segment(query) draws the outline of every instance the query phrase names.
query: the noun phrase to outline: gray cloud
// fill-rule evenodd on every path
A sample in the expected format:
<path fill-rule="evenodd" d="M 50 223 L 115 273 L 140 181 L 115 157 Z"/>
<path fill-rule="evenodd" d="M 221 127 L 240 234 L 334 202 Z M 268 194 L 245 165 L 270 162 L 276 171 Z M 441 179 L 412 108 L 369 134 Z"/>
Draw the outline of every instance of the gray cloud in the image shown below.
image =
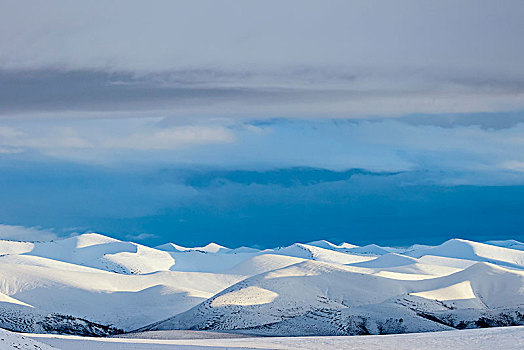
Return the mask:
<path fill-rule="evenodd" d="M 372 115 L 395 116 L 412 113 L 462 113 L 524 110 L 524 46 L 520 44 L 524 33 L 524 4 L 520 1 L 413 1 L 328 1 L 266 1 L 231 1 L 217 2 L 197 1 L 186 3 L 163 1 L 148 4 L 137 1 L 43 2 L 3 2 L 0 7 L 0 117 L 86 117 L 83 113 L 91 113 L 88 117 L 132 116 L 148 114 L 178 117 L 211 116 L 246 117 L 360 117 Z"/>
<path fill-rule="evenodd" d="M 432 1 L 406 0 L 393 3 L 386 1 L 331 1 L 327 2 L 307 1 L 268 1 L 262 2 L 233 0 L 214 2 L 197 0 L 187 3 L 160 1 L 151 4 L 138 1 L 91 1 L 87 2 L 49 1 L 23 1 L 3 2 L 0 20 L 1 66 L 5 68 L 32 68 L 103 69 L 139 71 L 161 71 L 185 68 L 267 68 L 295 66 L 317 66 L 409 67 L 440 66 L 451 70 L 469 67 L 475 70 L 489 68 L 495 70 L 522 74 L 521 60 L 524 50 L 520 42 L 524 29 L 521 20 L 524 8 L 522 2 L 509 0 L 502 3 L 488 0 L 450 1 Z"/>
<path fill-rule="evenodd" d="M 461 84 L 421 72 L 399 72 L 395 75 L 383 75 L 358 73 L 339 76 L 328 69 L 299 71 L 294 70 L 277 73 L 218 71 L 180 71 L 138 75 L 131 73 L 111 73 L 107 72 L 42 70 L 30 71 L 0 71 L 0 118 L 32 119 L 120 118 L 142 117 L 146 116 L 180 118 L 204 117 L 239 118 L 272 118 L 282 116 L 304 118 L 359 118 L 379 115 L 388 117 L 416 113 L 462 113 L 524 110 L 524 78 L 521 84 L 511 80 L 482 85 L 465 81 Z"/>

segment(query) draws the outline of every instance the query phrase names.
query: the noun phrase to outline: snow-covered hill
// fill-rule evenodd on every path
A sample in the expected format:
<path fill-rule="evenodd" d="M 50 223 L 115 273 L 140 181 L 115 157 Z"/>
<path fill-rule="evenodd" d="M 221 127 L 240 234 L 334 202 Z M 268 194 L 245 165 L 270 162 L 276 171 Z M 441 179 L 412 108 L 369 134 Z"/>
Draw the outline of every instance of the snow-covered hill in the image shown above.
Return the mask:
<path fill-rule="evenodd" d="M 478 263 L 464 270 L 452 274 L 431 279 L 397 279 L 368 274 L 354 268 L 313 261 L 307 261 L 249 278 L 230 287 L 192 309 L 148 328 L 153 330 L 172 329 L 239 330 L 255 334 L 291 335 L 370 334 L 412 332 L 458 328 L 460 322 L 470 322 L 469 326 L 480 319 L 492 317 L 509 319 L 507 325 L 524 323 L 521 312 L 524 311 L 524 272 L 510 270 L 487 263 Z"/>
<path fill-rule="evenodd" d="M 50 242 L 26 242 L 0 241 L 0 327 L 23 332 L 47 332 L 92 335 L 103 335 L 138 329 L 207 329 L 266 335 L 329 335 L 397 333 L 524 324 L 524 252 L 517 241 L 495 241 L 483 243 L 454 239 L 435 247 L 414 245 L 409 248 L 394 248 L 371 245 L 360 247 L 348 243 L 336 244 L 326 241 L 293 244 L 287 247 L 262 250 L 243 247 L 232 250 L 214 243 L 201 247 L 189 248 L 170 243 L 154 248 L 91 233 Z"/>

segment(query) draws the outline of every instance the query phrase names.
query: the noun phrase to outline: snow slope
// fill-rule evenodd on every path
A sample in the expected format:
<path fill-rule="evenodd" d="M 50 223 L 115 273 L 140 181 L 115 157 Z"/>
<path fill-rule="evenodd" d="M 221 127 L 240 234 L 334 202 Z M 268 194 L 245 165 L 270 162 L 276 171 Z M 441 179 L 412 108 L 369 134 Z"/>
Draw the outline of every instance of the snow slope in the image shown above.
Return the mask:
<path fill-rule="evenodd" d="M 173 243 L 167 243 L 156 247 L 156 249 L 172 252 L 196 251 L 208 253 L 220 253 L 229 252 L 232 250 L 230 249 L 215 243 L 210 243 L 205 246 L 201 247 L 194 247 L 190 248 L 181 246 Z"/>
<path fill-rule="evenodd" d="M 212 243 L 203 247 L 189 248 L 170 243 L 155 248 L 91 233 L 49 242 L 28 242 L 0 241 L 0 327 L 21 331 L 101 335 L 138 329 L 151 330 L 192 329 L 199 330 L 222 330 L 261 335 L 327 335 L 372 334 L 436 331 L 447 329 L 524 324 L 524 252 L 515 241 L 483 243 L 454 239 L 437 246 L 414 245 L 406 249 L 370 245 L 359 247 L 346 243 L 338 245 L 325 241 L 292 244 L 288 247 L 260 250 L 245 247 L 232 249 Z"/>
<path fill-rule="evenodd" d="M 327 249 L 307 244 L 296 243 L 290 246 L 275 250 L 274 253 L 276 254 L 301 258 L 333 263 L 340 264 L 347 264 L 370 260 L 374 258 L 360 255 L 348 253 L 344 253 L 337 250 Z"/>
<path fill-rule="evenodd" d="M 35 350 L 47 350 L 58 349 L 51 346 L 32 339 L 27 336 L 8 331 L 0 328 L 0 349 L 4 349 Z"/>
<path fill-rule="evenodd" d="M 117 349 L 121 350 L 180 349 L 194 350 L 203 349 L 282 349 L 290 350 L 315 349 L 333 350 L 346 349 L 387 350 L 418 350 L 422 349 L 429 350 L 454 349 L 461 350 L 491 350 L 495 349 L 516 350 L 521 350 L 524 342 L 524 327 L 506 327 L 503 328 L 479 329 L 425 333 L 349 337 L 345 336 L 329 337 L 268 337 L 246 338 L 232 338 L 222 334 L 215 334 L 215 338 L 194 339 L 190 337 L 180 337 L 179 332 L 170 339 L 166 337 L 158 339 L 150 334 L 138 334 L 132 338 L 90 338 L 70 336 L 42 335 L 25 334 L 25 338 L 32 337 L 36 340 L 64 349 L 87 350 L 100 350 Z"/>
<path fill-rule="evenodd" d="M 4 262 L 4 257 L 0 257 L 0 292 L 17 300 L 43 311 L 56 312 L 86 319 L 103 324 L 112 324 L 119 328 L 130 329 L 142 326 L 159 319 L 188 309 L 235 282 L 241 280 L 239 276 L 193 272 L 164 271 L 140 275 L 129 275 L 113 273 L 102 270 L 94 271 L 71 270 L 62 268 L 63 262 L 49 262 L 46 267 L 14 264 L 10 261 Z"/>
<path fill-rule="evenodd" d="M 307 243 L 307 245 L 314 246 L 321 248 L 334 250 L 337 251 L 347 252 L 349 248 L 350 249 L 358 247 L 358 246 L 348 243 L 344 242 L 339 245 L 334 244 L 326 240 L 317 240 L 319 241 L 315 241 Z"/>
<path fill-rule="evenodd" d="M 442 330 L 443 327 L 459 328 L 461 322 L 473 328 L 475 322 L 483 318 L 490 318 L 494 323 L 507 321 L 506 325 L 524 324 L 524 272 L 480 262 L 457 272 L 432 278 L 402 278 L 401 272 L 396 276 L 384 277 L 376 274 L 362 273 L 362 265 L 373 268 L 390 265 L 402 267 L 419 264 L 414 258 L 392 255 L 380 257 L 373 261 L 345 266 L 309 260 L 248 278 L 228 288 L 188 311 L 161 322 L 145 328 L 151 330 L 182 329 L 223 330 L 234 330 L 252 334 L 283 335 L 377 334 Z"/>
<path fill-rule="evenodd" d="M 33 243 L 25 242 L 0 241 L 0 255 L 6 255 L 21 254 L 44 258 L 52 260 L 109 271 L 128 274 L 137 273 L 147 273 L 157 271 L 167 270 L 174 265 L 174 258 L 168 253 L 135 243 L 125 242 L 94 233 L 89 233 L 61 240 L 46 242 L 37 242 Z"/>
<path fill-rule="evenodd" d="M 520 250 L 524 250 L 524 243 L 514 240 L 491 240 L 493 241 L 488 241 L 484 244 L 488 244 L 506 248 L 508 248 Z"/>
<path fill-rule="evenodd" d="M 419 258 L 423 256 L 435 256 L 455 258 L 473 261 L 479 261 L 488 262 L 504 266 L 522 269 L 524 265 L 524 251 L 512 249 L 481 243 L 459 239 L 451 239 L 440 245 L 435 247 L 416 249 L 406 254 L 410 256 Z"/>

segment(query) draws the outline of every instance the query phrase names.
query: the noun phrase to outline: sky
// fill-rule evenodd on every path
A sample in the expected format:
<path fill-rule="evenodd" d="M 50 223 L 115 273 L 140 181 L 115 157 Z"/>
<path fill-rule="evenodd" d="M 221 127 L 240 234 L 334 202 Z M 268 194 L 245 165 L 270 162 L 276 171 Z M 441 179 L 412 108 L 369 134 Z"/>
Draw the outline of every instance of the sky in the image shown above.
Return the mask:
<path fill-rule="evenodd" d="M 320 239 L 358 244 L 375 243 L 398 245 L 416 243 L 437 244 L 454 237 L 477 240 L 502 239 L 524 240 L 524 93 L 524 3 L 520 1 L 204 1 L 179 2 L 99 1 L 0 1 L 0 239 L 49 240 L 91 231 L 151 245 L 173 242 L 183 245 L 201 245 L 212 241 L 231 246 L 270 247 Z"/>

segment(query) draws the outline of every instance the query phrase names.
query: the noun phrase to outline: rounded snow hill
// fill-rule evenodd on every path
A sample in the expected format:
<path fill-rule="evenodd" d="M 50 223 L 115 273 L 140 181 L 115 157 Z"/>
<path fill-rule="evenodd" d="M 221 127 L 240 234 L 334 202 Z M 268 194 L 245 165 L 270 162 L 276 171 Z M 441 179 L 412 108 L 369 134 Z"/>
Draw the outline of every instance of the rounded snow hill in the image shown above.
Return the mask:
<path fill-rule="evenodd" d="M 384 305 L 393 303 L 399 310 L 398 317 L 415 317 L 409 305 L 393 302 L 412 296 L 419 297 L 418 305 L 423 308 L 428 303 L 444 311 L 454 310 L 459 316 L 462 310 L 492 310 L 517 308 L 524 304 L 524 272 L 516 271 L 487 263 L 478 262 L 464 270 L 445 276 L 421 280 L 394 279 L 355 271 L 353 267 L 309 260 L 248 278 L 224 290 L 197 306 L 183 313 L 144 329 L 151 330 L 182 329 L 210 329 L 221 330 L 250 329 L 271 325 L 321 310 L 325 315 L 336 315 L 339 311 L 358 307 L 363 312 L 369 309 L 378 312 L 387 310 Z"/>
<path fill-rule="evenodd" d="M 412 265 L 418 263 L 418 260 L 415 258 L 403 255 L 392 253 L 387 253 L 389 254 L 382 255 L 375 259 L 363 262 L 352 264 L 352 266 L 370 268 L 388 268 L 401 266 Z"/>
<path fill-rule="evenodd" d="M 213 253 L 223 253 L 230 252 L 232 249 L 225 247 L 215 243 L 210 243 L 205 246 L 201 247 L 185 247 L 172 243 L 167 243 L 156 247 L 156 249 L 171 252 L 200 251 L 198 252 Z"/>
<path fill-rule="evenodd" d="M 244 278 L 243 276 L 226 275 L 217 273 L 161 271 L 148 274 L 134 275 L 119 274 L 97 269 L 80 266 L 44 258 L 20 255 L 0 257 L 0 292 L 3 296 L 0 304 L 11 305 L 27 304 L 39 310 L 78 317 L 101 324 L 112 324 L 116 327 L 131 330 L 165 318 L 188 309 Z"/>
<path fill-rule="evenodd" d="M 169 252 L 181 252 L 189 250 L 191 250 L 191 248 L 187 248 L 173 243 L 166 243 L 155 247 L 155 249 L 161 250 Z"/>
<path fill-rule="evenodd" d="M 26 253 L 31 252 L 34 248 L 34 243 L 30 242 L 15 241 L 5 240 L 0 240 L 0 255 L 25 254 L 23 253 Z"/>
<path fill-rule="evenodd" d="M 222 273 L 240 263 L 243 261 L 259 254 L 259 251 L 237 252 L 228 251 L 223 253 L 209 253 L 198 250 L 186 250 L 188 251 L 176 252 L 169 252 L 170 256 L 174 258 L 176 263 L 169 269 L 172 271 L 184 271 L 218 273 Z"/>
<path fill-rule="evenodd" d="M 321 248 L 334 250 L 341 251 L 346 251 L 349 249 L 358 247 L 359 246 L 344 242 L 339 245 L 334 244 L 326 240 L 317 240 L 319 241 L 315 241 L 307 243 L 307 245 L 314 246 Z"/>
<path fill-rule="evenodd" d="M 354 267 L 371 270 L 366 272 L 378 276 L 400 280 L 422 280 L 449 275 L 462 270 L 462 268 L 451 266 L 442 265 L 429 262 L 421 261 L 425 258 L 418 259 L 395 253 L 391 253 L 382 255 L 373 260 L 347 265 Z M 464 267 L 468 267 L 476 262 L 472 262 Z"/>
<path fill-rule="evenodd" d="M 242 246 L 231 250 L 229 253 L 235 253 L 233 254 L 240 253 L 255 253 L 260 252 L 260 249 L 250 247 Z"/>
<path fill-rule="evenodd" d="M 524 268 L 524 251 L 516 250 L 460 239 L 451 239 L 438 246 L 434 247 L 416 250 L 410 252 L 405 254 L 417 258 L 425 256 L 437 256 L 455 258 L 475 261 L 488 262 L 503 266 L 518 268 Z"/>
<path fill-rule="evenodd" d="M 213 324 L 216 329 L 241 329 L 279 322 L 286 318 L 299 316 L 314 310 L 325 309 L 339 310 L 354 306 L 378 303 L 400 294 L 406 294 L 408 289 L 403 283 L 395 280 L 354 272 L 351 267 L 309 260 L 248 278 L 228 288 L 188 311 L 165 321 L 153 325 L 145 330 L 188 329 L 206 329 L 206 325 Z"/>
<path fill-rule="evenodd" d="M 261 255 L 257 255 L 238 264 L 232 268 L 223 272 L 228 274 L 248 276 L 252 276 L 285 267 L 305 261 L 305 259 L 283 255 L 271 254 L 263 254 Z"/>
<path fill-rule="evenodd" d="M 483 243 L 501 247 L 513 249 L 520 250 L 524 251 L 524 243 L 514 240 L 490 240 L 492 241 L 487 241 Z"/>
<path fill-rule="evenodd" d="M 169 253 L 135 243 L 122 241 L 94 233 L 87 233 L 78 236 L 47 242 L 20 242 L 0 241 L 0 251 L 7 255 L 24 255 L 44 258 L 60 262 L 125 274 L 138 274 L 169 270 L 176 263 Z"/>
<path fill-rule="evenodd" d="M 463 281 L 469 281 L 472 289 L 476 297 L 488 308 L 495 308 L 514 307 L 524 305 L 524 272 L 506 268 L 488 263 L 479 262 L 459 272 L 442 278 L 443 281 L 450 281 L 449 285 L 459 283 Z"/>
<path fill-rule="evenodd" d="M 463 313 L 506 308 L 519 311 L 524 303 L 524 251 L 457 239 L 448 241 L 437 247 L 413 246 L 407 250 L 371 245 L 360 247 L 342 244 L 337 246 L 327 241 L 317 241 L 310 244 L 297 243 L 284 248 L 257 250 L 241 248 L 232 250 L 215 244 L 194 248 L 186 248 L 172 244 L 164 245 L 167 251 L 91 233 L 50 242 L 24 242 L 0 241 L 0 304 L 20 308 L 32 308 L 40 313 L 54 312 L 131 330 L 174 316 L 179 326 L 201 325 L 223 329 L 253 325 L 257 327 L 291 317 L 309 318 L 309 313 L 327 309 L 327 321 L 340 310 L 361 308 L 358 315 L 378 315 L 389 310 L 384 303 L 410 298 L 423 301 L 416 306 L 432 305 L 446 310 L 445 304 Z M 199 304 L 196 314 L 187 311 Z"/>
<path fill-rule="evenodd" d="M 359 254 L 366 255 L 376 255 L 374 256 L 387 254 L 391 252 L 390 250 L 384 247 L 379 246 L 375 244 L 370 244 L 365 246 L 353 248 L 348 250 L 349 253 Z"/>
<path fill-rule="evenodd" d="M 344 265 L 373 259 L 373 257 L 363 256 L 355 254 L 341 252 L 300 243 L 296 243 L 286 247 L 274 250 L 274 254 L 284 255 L 306 259 Z"/>

